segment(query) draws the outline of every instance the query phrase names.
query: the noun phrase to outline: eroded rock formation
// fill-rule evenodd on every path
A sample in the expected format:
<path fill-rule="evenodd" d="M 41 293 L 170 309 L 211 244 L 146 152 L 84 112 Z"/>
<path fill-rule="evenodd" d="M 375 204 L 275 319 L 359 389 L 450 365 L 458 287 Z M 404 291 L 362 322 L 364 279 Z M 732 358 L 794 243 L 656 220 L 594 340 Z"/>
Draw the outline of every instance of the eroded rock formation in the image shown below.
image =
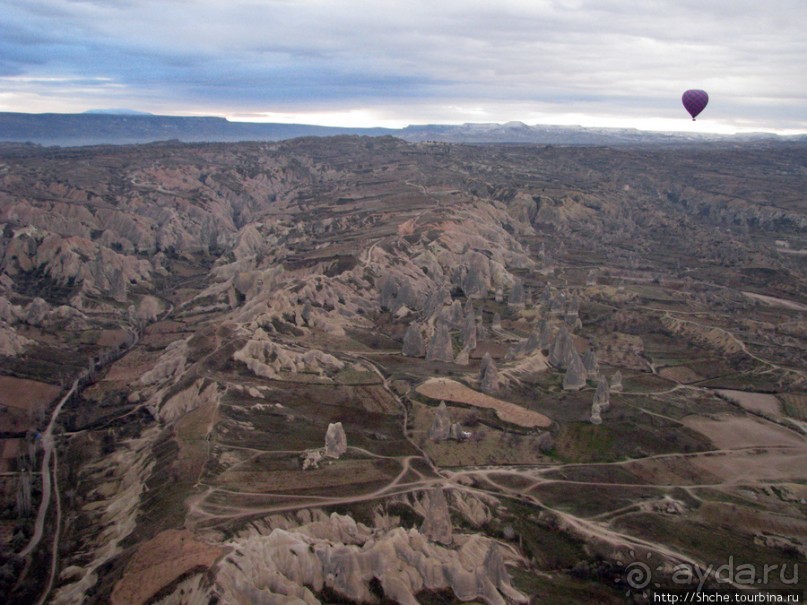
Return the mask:
<path fill-rule="evenodd" d="M 594 403 L 591 409 L 590 422 L 593 424 L 598 425 L 602 423 L 601 410 L 600 406 L 596 403 Z"/>
<path fill-rule="evenodd" d="M 424 339 L 419 326 L 414 322 L 409 325 L 404 336 L 403 343 L 402 353 L 404 356 L 415 357 L 423 357 L 426 352 L 426 347 Z"/>
<path fill-rule="evenodd" d="M 325 456 L 332 458 L 337 459 L 347 451 L 347 438 L 343 426 L 341 422 L 337 422 L 329 424 L 325 437 L 325 448 L 324 452 Z"/>
<path fill-rule="evenodd" d="M 397 528 L 387 531 L 374 531 L 348 517 L 333 513 L 327 523 L 314 523 L 293 529 L 275 529 L 267 535 L 254 535 L 230 543 L 233 553 L 221 561 L 213 578 L 213 593 L 226 603 L 282 603 L 286 605 L 313 605 L 320 602 L 314 596 L 326 587 L 355 602 L 377 602 L 370 585 L 373 580 L 379 581 L 386 597 L 404 605 L 419 605 L 414 595 L 424 589 L 434 590 L 449 589 L 461 601 L 480 600 L 491 605 L 505 605 L 509 603 L 527 603 L 527 597 L 512 587 L 505 565 L 504 551 L 490 539 L 478 535 L 468 536 L 456 550 L 434 543 L 416 529 Z M 330 528 L 337 525 L 342 528 L 337 534 Z"/>
<path fill-rule="evenodd" d="M 452 422 L 445 401 L 441 401 L 436 409 L 433 421 L 429 430 L 429 438 L 434 441 L 444 441 L 448 439 L 450 435 L 450 430 Z"/>
<path fill-rule="evenodd" d="M 450 363 L 454 361 L 453 347 L 448 325 L 444 322 L 438 321 L 433 335 L 428 347 L 425 358 L 429 361 L 438 361 Z"/>
<path fill-rule="evenodd" d="M 623 388 L 622 379 L 622 372 L 618 370 L 611 376 L 610 389 L 611 392 L 622 392 Z"/>
<path fill-rule="evenodd" d="M 593 349 L 589 348 L 583 355 L 582 360 L 586 372 L 589 379 L 595 379 L 599 374 L 599 365 L 596 354 Z"/>
<path fill-rule="evenodd" d="M 566 369 L 572 361 L 573 353 L 576 353 L 572 337 L 565 325 L 561 324 L 550 349 L 549 354 L 549 362 L 554 366 L 561 369 Z"/>
<path fill-rule="evenodd" d="M 495 362 L 492 358 L 489 353 L 485 353 L 485 354 L 480 365 L 480 388 L 487 393 L 494 393 L 498 391 L 500 386 L 499 383 L 498 371 Z"/>
<path fill-rule="evenodd" d="M 425 495 L 427 502 L 425 507 L 426 513 L 424 520 L 420 528 L 420 532 L 425 536 L 432 541 L 448 545 L 452 543 L 452 533 L 453 531 L 449 508 L 442 485 L 438 485 Z"/>
<path fill-rule="evenodd" d="M 602 411 L 607 410 L 610 405 L 610 388 L 607 379 L 602 375 L 598 380 L 596 390 L 594 396 L 593 403 L 599 406 Z"/>
<path fill-rule="evenodd" d="M 586 378 L 587 374 L 581 360 L 579 355 L 576 350 L 572 349 L 571 358 L 563 380 L 563 388 L 566 390 L 578 390 L 582 388 L 586 385 Z"/>

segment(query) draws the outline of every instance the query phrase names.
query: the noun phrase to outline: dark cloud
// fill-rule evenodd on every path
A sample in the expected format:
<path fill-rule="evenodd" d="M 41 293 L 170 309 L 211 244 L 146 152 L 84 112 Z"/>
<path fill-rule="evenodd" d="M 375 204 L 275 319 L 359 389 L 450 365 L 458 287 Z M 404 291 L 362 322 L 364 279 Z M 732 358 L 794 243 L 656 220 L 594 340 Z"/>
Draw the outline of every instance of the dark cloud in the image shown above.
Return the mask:
<path fill-rule="evenodd" d="M 773 0 L 769 3 L 711 0 L 640 3 L 618 0 L 433 1 L 367 1 L 127 0 L 0 0 L 0 77 L 5 77 L 0 109 L 13 110 L 15 102 L 46 101 L 40 96 L 45 88 L 50 109 L 59 111 L 58 81 L 69 81 L 64 106 L 134 103 L 138 108 L 175 113 L 214 111 L 218 113 L 366 109 L 404 120 L 432 114 L 435 121 L 450 119 L 453 107 L 461 121 L 463 111 L 494 119 L 545 118 L 564 115 L 623 116 L 632 111 L 639 119 L 680 119 L 679 93 L 689 87 L 706 88 L 713 96 L 709 110 L 715 120 L 760 128 L 807 129 L 807 82 L 801 74 L 807 44 L 802 31 L 807 5 L 800 0 Z"/>

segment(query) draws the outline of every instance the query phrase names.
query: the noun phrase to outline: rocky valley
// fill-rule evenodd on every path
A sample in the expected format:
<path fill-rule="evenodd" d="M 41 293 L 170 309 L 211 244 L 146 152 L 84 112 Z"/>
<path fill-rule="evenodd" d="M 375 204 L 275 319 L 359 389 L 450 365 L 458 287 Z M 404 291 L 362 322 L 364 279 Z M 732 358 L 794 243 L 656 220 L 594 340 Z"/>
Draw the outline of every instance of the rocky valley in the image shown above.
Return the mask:
<path fill-rule="evenodd" d="M 416 603 L 640 603 L 657 587 L 726 586 L 716 568 L 728 562 L 777 567 L 763 588 L 805 588 L 807 566 L 807 145 L 799 140 L 595 147 L 408 142 L 392 137 L 341 136 L 268 143 L 176 143 L 68 148 L 0 145 L 0 593 L 8 603 L 214 604 Z M 638 582 L 636 569 L 653 572 Z"/>

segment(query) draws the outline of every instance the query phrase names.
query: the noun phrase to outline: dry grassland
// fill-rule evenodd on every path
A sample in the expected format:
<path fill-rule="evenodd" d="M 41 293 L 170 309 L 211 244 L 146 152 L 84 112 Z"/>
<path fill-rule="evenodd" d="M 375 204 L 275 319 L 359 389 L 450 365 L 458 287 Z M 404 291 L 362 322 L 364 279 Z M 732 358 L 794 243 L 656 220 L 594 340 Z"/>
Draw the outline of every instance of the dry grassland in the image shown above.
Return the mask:
<path fill-rule="evenodd" d="M 153 597 L 164 587 L 196 569 L 206 569 L 213 565 L 217 559 L 227 553 L 227 549 L 213 546 L 193 539 L 192 534 L 186 530 L 167 530 L 141 545 L 128 564 L 121 579 L 114 588 L 111 597 L 111 605 L 141 605 L 151 602 Z"/>

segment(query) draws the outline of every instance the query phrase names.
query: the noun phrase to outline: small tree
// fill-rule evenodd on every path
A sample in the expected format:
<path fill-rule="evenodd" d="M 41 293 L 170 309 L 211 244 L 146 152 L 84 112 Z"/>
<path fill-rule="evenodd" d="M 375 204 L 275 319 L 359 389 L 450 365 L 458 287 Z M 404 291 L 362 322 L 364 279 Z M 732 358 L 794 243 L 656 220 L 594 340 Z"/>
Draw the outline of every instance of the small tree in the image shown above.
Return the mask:
<path fill-rule="evenodd" d="M 22 518 L 30 516 L 31 510 L 31 472 L 26 468 L 21 471 L 18 478 L 17 501 L 17 507 L 18 517 Z"/>

